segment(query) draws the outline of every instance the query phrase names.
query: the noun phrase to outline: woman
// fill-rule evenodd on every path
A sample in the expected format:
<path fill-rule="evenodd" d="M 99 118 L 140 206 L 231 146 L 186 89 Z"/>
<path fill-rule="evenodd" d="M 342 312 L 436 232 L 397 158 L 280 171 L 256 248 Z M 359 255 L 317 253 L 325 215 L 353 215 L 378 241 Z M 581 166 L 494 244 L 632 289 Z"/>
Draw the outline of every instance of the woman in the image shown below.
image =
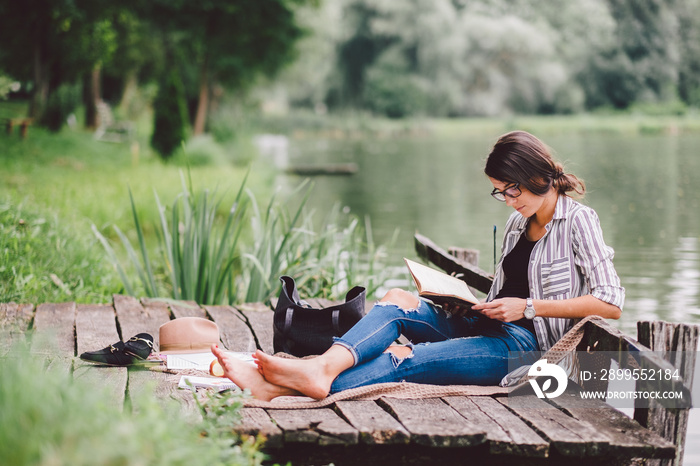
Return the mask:
<path fill-rule="evenodd" d="M 319 399 L 338 391 L 374 383 L 403 381 L 436 384 L 509 384 L 508 372 L 511 368 L 533 363 L 571 328 L 573 320 L 591 315 L 618 319 L 623 305 L 624 292 L 612 263 L 613 250 L 605 244 L 596 212 L 569 197 L 567 193 L 574 192 L 583 195 L 586 186 L 576 176 L 565 173 L 541 141 L 529 133 L 517 131 L 502 135 L 487 158 L 485 172 L 494 188 L 490 195 L 515 209 L 506 225 L 502 254 L 490 293 L 484 302 L 471 308 L 475 313 L 459 308 L 442 309 L 401 289 L 390 290 L 364 318 L 320 356 L 310 359 L 288 359 L 268 355 L 259 351 L 255 355 L 258 368 L 226 355 L 216 347 L 211 348 L 224 368 L 225 375 L 260 399 L 267 400 L 283 395 L 304 395 Z M 413 343 L 408 346 L 390 346 L 402 333 Z"/>

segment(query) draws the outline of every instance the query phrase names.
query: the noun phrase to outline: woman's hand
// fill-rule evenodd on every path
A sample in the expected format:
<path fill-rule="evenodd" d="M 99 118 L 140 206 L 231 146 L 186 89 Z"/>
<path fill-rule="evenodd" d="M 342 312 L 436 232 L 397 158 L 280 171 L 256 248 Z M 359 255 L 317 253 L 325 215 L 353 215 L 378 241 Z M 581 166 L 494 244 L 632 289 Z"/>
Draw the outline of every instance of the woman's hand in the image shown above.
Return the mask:
<path fill-rule="evenodd" d="M 492 301 L 474 305 L 472 309 L 480 312 L 486 317 L 504 322 L 512 322 L 520 319 L 524 317 L 524 311 L 526 307 L 526 300 L 521 298 L 500 298 Z"/>

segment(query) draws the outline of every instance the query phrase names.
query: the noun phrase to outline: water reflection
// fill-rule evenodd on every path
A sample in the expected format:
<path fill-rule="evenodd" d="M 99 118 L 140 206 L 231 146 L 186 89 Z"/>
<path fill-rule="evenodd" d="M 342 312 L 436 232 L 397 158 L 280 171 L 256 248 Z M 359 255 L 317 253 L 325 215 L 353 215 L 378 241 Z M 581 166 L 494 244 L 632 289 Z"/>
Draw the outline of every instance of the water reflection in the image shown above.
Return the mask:
<path fill-rule="evenodd" d="M 700 145 L 700 136 L 636 136 L 575 134 L 544 137 L 569 170 L 586 180 L 588 191 L 585 202 L 598 212 L 606 240 L 616 251 L 615 263 L 628 294 L 622 319 L 614 324 L 635 336 L 637 320 L 658 320 L 700 322 L 700 255 L 698 248 L 700 223 L 700 165 L 695 149 Z M 361 170 L 353 177 L 317 177 L 312 205 L 323 213 L 338 201 L 359 216 L 370 215 L 376 242 L 386 242 L 399 228 L 399 240 L 391 254 L 394 266 L 401 267 L 402 256 L 414 257 L 413 235 L 417 230 L 445 247 L 451 245 L 476 248 L 481 251 L 480 267 L 493 271 L 493 226 L 498 226 L 497 242 L 500 247 L 502 229 L 512 209 L 491 199 L 488 193 L 492 188 L 483 173 L 483 162 L 498 134 L 476 138 L 437 140 L 433 139 L 373 140 L 291 140 L 290 145 L 290 164 L 355 162 Z M 299 182 L 297 177 L 281 176 L 281 182 L 292 186 Z"/>

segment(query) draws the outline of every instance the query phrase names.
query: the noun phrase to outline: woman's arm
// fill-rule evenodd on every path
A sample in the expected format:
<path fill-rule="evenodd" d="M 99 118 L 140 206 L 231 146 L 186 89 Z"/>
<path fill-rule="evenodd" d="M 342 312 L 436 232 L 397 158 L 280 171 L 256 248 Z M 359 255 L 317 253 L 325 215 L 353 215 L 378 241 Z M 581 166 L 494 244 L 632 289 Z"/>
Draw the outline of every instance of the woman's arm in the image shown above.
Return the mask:
<path fill-rule="evenodd" d="M 598 315 L 604 318 L 617 319 L 622 315 L 620 308 L 612 304 L 603 301 L 589 294 L 579 297 L 560 300 L 533 300 L 533 306 L 536 312 L 536 316 L 545 317 L 570 318 L 581 318 L 591 315 Z M 527 300 L 520 298 L 500 298 L 490 302 L 474 305 L 471 309 L 479 311 L 487 317 L 504 322 L 511 322 L 523 318 Z"/>

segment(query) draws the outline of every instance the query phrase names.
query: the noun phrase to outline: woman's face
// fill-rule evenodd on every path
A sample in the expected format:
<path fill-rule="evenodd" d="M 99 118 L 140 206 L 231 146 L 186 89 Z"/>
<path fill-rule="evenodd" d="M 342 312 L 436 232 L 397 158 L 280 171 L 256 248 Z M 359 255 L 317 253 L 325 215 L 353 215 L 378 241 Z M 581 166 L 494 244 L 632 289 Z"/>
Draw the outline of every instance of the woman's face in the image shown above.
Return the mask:
<path fill-rule="evenodd" d="M 547 196 L 540 196 L 533 193 L 523 186 L 512 183 L 506 183 L 496 179 L 489 177 L 489 179 L 493 185 L 496 191 L 504 193 L 505 201 L 507 205 L 513 208 L 527 218 L 531 217 L 541 210 L 547 200 Z M 516 187 L 517 185 L 517 189 L 512 189 Z M 520 193 L 518 196 L 518 190 Z"/>

